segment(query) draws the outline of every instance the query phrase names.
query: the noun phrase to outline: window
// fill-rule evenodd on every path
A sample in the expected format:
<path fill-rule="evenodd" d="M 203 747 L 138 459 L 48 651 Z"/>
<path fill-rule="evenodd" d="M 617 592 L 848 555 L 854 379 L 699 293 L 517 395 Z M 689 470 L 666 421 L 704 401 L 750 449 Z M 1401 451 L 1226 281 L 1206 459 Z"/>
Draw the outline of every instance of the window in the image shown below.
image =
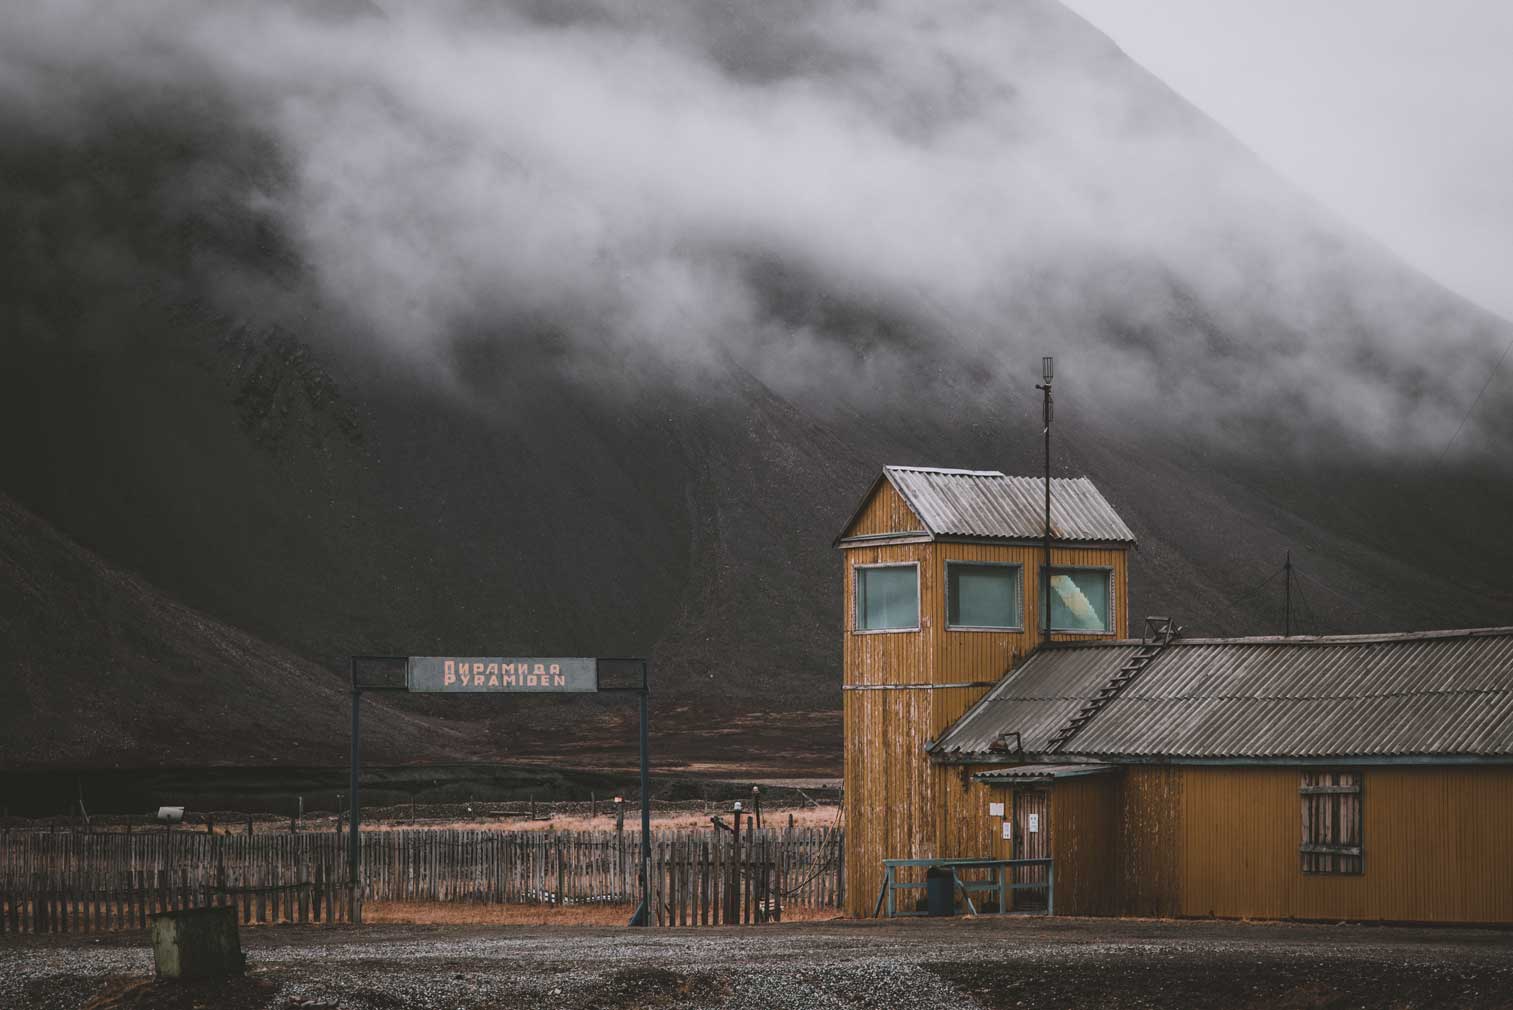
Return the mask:
<path fill-rule="evenodd" d="M 1104 633 L 1113 632 L 1111 572 L 1107 569 L 1081 568 L 1052 568 L 1050 580 L 1051 625 L 1053 631 Z M 1042 602 L 1040 606 L 1040 620 L 1044 622 L 1046 605 Z"/>
<path fill-rule="evenodd" d="M 1021 566 L 1014 564 L 970 563 L 947 561 L 946 566 L 947 626 L 956 629 L 995 629 L 1022 630 Z"/>
<path fill-rule="evenodd" d="M 1301 867 L 1304 872 L 1350 874 L 1363 872 L 1361 796 L 1361 775 L 1357 772 L 1323 771 L 1303 772 L 1300 793 L 1302 810 Z"/>
<path fill-rule="evenodd" d="M 918 565 L 911 563 L 902 565 L 861 566 L 856 567 L 855 606 L 855 631 L 919 630 Z"/>

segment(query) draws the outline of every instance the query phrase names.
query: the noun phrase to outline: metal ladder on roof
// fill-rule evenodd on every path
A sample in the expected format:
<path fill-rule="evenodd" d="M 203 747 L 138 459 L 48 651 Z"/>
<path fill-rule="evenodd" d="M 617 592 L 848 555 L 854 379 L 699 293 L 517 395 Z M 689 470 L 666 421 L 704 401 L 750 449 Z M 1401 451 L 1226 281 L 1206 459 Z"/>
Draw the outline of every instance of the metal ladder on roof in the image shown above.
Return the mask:
<path fill-rule="evenodd" d="M 1147 617 L 1141 646 L 1078 712 L 1050 738 L 1047 744 L 1047 752 L 1058 753 L 1111 701 L 1115 698 L 1149 666 L 1167 645 L 1183 631 L 1170 617 Z"/>

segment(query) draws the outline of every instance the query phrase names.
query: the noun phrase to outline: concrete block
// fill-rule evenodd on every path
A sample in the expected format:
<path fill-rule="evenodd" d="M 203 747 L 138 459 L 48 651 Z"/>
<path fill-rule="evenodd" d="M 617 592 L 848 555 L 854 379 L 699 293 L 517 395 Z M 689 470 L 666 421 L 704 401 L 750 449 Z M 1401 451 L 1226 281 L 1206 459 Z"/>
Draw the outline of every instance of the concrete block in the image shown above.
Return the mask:
<path fill-rule="evenodd" d="M 240 945 L 236 910 L 230 906 L 157 913 L 152 917 L 151 938 L 157 975 L 161 978 L 202 978 L 241 975 L 245 967 L 245 960 Z"/>

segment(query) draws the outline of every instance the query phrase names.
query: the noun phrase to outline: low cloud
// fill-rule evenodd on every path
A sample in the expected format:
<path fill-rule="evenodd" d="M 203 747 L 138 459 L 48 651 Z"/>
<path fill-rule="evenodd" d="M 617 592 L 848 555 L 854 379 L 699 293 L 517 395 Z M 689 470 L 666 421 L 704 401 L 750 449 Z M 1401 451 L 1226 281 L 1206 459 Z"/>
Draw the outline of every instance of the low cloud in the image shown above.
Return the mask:
<path fill-rule="evenodd" d="M 1305 201 L 1089 27 L 1054 3 L 657 3 L 216 3 L 152 0 L 127 5 L 58 0 L 24 9 L 0 41 L 0 108 L 64 137 L 103 129 L 122 107 L 193 108 L 199 96 L 278 149 L 280 172 L 239 191 L 252 208 L 275 219 L 323 303 L 337 308 L 386 353 L 403 355 L 444 382 L 457 382 L 457 341 L 515 342 L 547 333 L 590 381 L 700 383 L 734 365 L 790 396 L 841 389 L 903 387 L 920 363 L 987 362 L 990 373 L 1032 373 L 1040 353 L 1057 353 L 1081 389 L 1127 419 L 1148 419 L 1159 399 L 1164 422 L 1217 432 L 1278 421 L 1302 442 L 1320 435 L 1428 455 L 1449 441 L 1509 337 L 1506 328 L 1415 275 Z M 1508 426 L 1507 395 L 1490 393 L 1456 441 L 1460 451 L 1485 452 Z"/>

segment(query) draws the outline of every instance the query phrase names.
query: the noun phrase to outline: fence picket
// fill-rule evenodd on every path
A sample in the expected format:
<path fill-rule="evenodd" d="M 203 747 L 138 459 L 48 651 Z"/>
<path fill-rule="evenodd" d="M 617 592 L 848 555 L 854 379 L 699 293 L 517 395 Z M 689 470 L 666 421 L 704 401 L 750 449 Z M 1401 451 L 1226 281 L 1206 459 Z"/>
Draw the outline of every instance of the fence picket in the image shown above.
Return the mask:
<path fill-rule="evenodd" d="M 833 907 L 841 900 L 841 834 L 838 830 L 794 828 L 742 832 L 666 831 L 646 839 L 621 831 L 505 832 L 470 829 L 406 830 L 368 832 L 363 839 L 365 873 L 358 892 L 364 901 L 444 901 L 554 905 L 636 902 L 643 891 L 640 870 L 643 845 L 651 855 L 646 895 L 655 923 L 668 926 L 708 926 L 777 921 L 785 905 Z M 343 839 L 331 833 L 202 834 L 180 831 L 74 834 L 11 830 L 0 834 L 0 933 L 92 932 L 145 927 L 152 915 L 165 910 L 216 905 L 234 907 L 241 923 L 332 923 L 348 916 Z"/>

